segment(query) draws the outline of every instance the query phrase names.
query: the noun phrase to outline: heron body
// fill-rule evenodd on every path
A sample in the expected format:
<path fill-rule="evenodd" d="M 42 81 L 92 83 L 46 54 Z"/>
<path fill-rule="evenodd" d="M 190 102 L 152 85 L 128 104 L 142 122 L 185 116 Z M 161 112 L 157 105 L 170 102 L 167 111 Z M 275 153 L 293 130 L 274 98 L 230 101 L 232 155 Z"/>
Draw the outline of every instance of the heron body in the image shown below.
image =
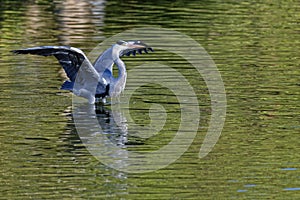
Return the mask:
<path fill-rule="evenodd" d="M 143 52 L 148 53 L 147 49 L 153 52 L 152 48 L 140 41 L 130 41 L 126 42 L 121 40 L 114 44 L 100 55 L 93 64 L 89 60 L 84 53 L 84 52 L 77 48 L 65 46 L 42 46 L 30 48 L 15 50 L 11 51 L 17 54 L 30 54 L 46 56 L 54 55 L 66 73 L 69 79 L 62 84 L 61 89 L 71 91 L 76 95 L 86 98 L 90 104 L 94 104 L 99 99 L 105 102 L 107 97 L 116 97 L 124 90 L 127 76 L 125 63 L 120 58 L 125 55 L 129 56 L 133 55 L 137 52 L 141 54 Z M 114 77 L 112 72 L 114 63 L 118 68 L 118 76 Z"/>

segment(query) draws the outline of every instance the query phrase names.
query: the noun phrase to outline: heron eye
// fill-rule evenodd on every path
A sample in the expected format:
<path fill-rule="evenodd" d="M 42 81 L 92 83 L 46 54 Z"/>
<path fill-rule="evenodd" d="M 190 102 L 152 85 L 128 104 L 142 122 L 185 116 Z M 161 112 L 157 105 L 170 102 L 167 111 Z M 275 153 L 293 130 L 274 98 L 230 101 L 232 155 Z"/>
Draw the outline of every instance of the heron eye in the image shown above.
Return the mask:
<path fill-rule="evenodd" d="M 125 46 L 128 44 L 126 41 L 120 40 L 116 42 L 118 43 L 117 44 Z"/>

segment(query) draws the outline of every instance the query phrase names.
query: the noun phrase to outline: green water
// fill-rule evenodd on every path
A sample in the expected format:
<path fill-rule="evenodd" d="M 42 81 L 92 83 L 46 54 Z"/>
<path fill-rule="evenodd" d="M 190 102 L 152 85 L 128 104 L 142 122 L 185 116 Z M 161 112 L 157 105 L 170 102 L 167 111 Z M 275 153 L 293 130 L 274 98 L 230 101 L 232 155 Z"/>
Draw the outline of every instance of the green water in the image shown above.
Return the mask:
<path fill-rule="evenodd" d="M 103 199 L 108 198 L 121 199 L 296 199 L 300 197 L 299 154 L 300 111 L 299 106 L 300 91 L 299 66 L 300 38 L 299 34 L 300 6 L 298 1 L 174 1 L 108 1 L 42 1 L 2 1 L 0 11 L 0 98 L 1 198 L 6 199 Z M 152 26 L 165 28 L 186 34 L 203 46 L 213 59 L 221 74 L 226 91 L 227 101 L 227 115 L 222 135 L 213 149 L 206 157 L 199 159 L 198 153 L 208 128 L 211 114 L 210 97 L 204 81 L 196 75 L 193 68 L 175 55 L 158 50 L 150 55 L 140 55 L 134 58 L 124 58 L 129 70 L 145 62 L 159 62 L 171 65 L 189 79 L 197 95 L 201 114 L 198 132 L 194 141 L 187 151 L 176 161 L 163 169 L 143 174 L 126 173 L 108 167 L 91 155 L 82 142 L 76 130 L 72 116 L 72 97 L 69 93 L 58 90 L 63 80 L 60 67 L 54 58 L 48 58 L 24 55 L 12 55 L 10 50 L 41 45 L 66 45 L 75 46 L 88 53 L 99 43 L 105 39 L 123 31 L 144 26 Z M 150 122 L 148 110 L 152 104 L 159 104 L 165 107 L 168 117 L 164 128 L 161 133 L 146 140 L 130 136 L 135 130 L 130 129 L 126 131 L 128 148 L 143 151 L 156 150 L 169 142 L 178 127 L 178 119 L 180 115 L 176 98 L 167 90 L 156 85 L 147 85 L 138 89 L 131 99 L 130 113 L 137 124 L 146 125 Z M 97 116 L 107 132 L 114 132 L 117 126 L 111 121 L 112 111 L 108 108 Z M 110 139 L 116 143 L 120 140 L 120 134 Z M 120 133 L 124 132 L 120 126 L 116 132 Z"/>

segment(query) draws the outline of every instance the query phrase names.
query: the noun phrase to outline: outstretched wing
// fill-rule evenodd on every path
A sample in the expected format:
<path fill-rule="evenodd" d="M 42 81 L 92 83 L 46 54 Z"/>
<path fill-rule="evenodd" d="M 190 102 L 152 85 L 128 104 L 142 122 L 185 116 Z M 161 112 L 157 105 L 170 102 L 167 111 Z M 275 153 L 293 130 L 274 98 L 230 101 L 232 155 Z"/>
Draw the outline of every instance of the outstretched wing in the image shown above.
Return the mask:
<path fill-rule="evenodd" d="M 51 56 L 51 55 L 55 56 L 65 71 L 72 84 L 74 84 L 74 90 L 79 91 L 82 89 L 88 90 L 91 94 L 95 94 L 95 93 L 99 78 L 99 75 L 91 63 L 86 56 L 80 49 L 72 47 L 64 46 L 39 46 L 41 47 L 26 48 L 28 49 L 13 50 L 14 53 L 19 54 L 31 54 L 45 56 Z"/>
<path fill-rule="evenodd" d="M 55 56 L 64 69 L 69 79 L 74 83 L 78 72 L 84 61 L 85 61 L 86 73 L 91 73 L 89 74 L 94 75 L 94 73 L 97 73 L 94 69 L 90 62 L 85 55 L 80 49 L 72 47 L 64 46 L 38 46 L 40 47 L 26 48 L 28 49 L 13 50 L 14 53 L 19 54 L 31 54 L 45 56 L 51 56 L 51 55 Z"/>
<path fill-rule="evenodd" d="M 110 71 L 112 75 L 112 70 L 114 62 L 113 63 L 112 52 L 113 47 L 109 47 L 111 48 L 106 49 L 96 60 L 94 63 L 94 66 L 97 71 L 101 77 L 102 76 L 105 71 Z"/>

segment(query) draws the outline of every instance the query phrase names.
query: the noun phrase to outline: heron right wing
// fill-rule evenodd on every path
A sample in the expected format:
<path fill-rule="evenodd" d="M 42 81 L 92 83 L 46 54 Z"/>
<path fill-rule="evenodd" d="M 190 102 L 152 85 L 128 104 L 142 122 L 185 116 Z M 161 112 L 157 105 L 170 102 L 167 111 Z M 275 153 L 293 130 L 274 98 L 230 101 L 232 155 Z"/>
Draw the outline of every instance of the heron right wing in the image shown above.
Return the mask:
<path fill-rule="evenodd" d="M 110 47 L 101 54 L 96 60 L 93 65 L 98 73 L 99 73 L 100 77 L 102 77 L 104 72 L 107 70 L 111 72 L 112 74 L 112 70 L 114 62 L 113 60 L 112 53 L 112 47 Z"/>

